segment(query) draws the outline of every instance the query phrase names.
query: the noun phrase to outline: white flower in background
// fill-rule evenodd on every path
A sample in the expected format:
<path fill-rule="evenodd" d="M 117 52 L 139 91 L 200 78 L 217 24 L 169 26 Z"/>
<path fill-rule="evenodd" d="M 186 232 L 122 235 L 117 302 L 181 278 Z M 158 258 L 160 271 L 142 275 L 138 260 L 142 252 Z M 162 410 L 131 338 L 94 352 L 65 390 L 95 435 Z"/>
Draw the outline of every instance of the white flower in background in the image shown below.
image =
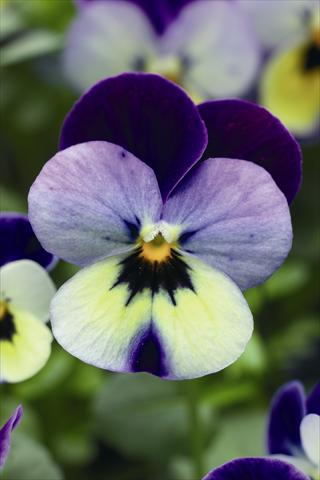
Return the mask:
<path fill-rule="evenodd" d="M 135 2 L 104 0 L 84 0 L 67 36 L 63 61 L 66 74 L 73 85 L 82 92 L 100 79 L 129 71 L 141 71 L 158 73 L 179 84 L 189 92 L 195 101 L 215 97 L 244 95 L 250 88 L 258 69 L 260 54 L 256 40 L 245 15 L 235 2 L 224 0 L 201 0 L 184 5 L 167 23 L 166 27 L 160 34 L 151 22 L 153 6 L 148 4 L 149 16 Z"/>
<path fill-rule="evenodd" d="M 45 325 L 49 318 L 49 308 L 50 302 L 56 290 L 54 285 L 46 270 L 37 263 L 30 260 L 19 260 L 5 264 L 0 270 L 1 289 L 0 306 L 0 381 L 10 383 L 23 381 L 37 373 L 45 364 L 50 356 L 52 337 L 50 329 Z"/>

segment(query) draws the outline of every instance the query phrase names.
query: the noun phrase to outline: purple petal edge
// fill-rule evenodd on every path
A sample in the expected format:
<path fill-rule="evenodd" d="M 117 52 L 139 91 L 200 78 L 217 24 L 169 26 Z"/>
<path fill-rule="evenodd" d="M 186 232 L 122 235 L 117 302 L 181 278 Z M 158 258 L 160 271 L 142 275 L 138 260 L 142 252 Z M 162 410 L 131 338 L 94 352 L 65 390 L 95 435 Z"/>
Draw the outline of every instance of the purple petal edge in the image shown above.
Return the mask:
<path fill-rule="evenodd" d="M 280 460 L 268 458 L 242 458 L 233 460 L 211 471 L 203 480 L 282 480 L 308 480 L 308 477 L 293 466 Z"/>
<path fill-rule="evenodd" d="M 222 100 L 208 101 L 198 106 L 199 110 L 208 130 L 208 145 L 203 158 L 216 157 L 236 158 L 251 161 L 263 167 L 269 172 L 280 189 L 285 195 L 290 204 L 300 188 L 302 173 L 302 156 L 300 146 L 293 136 L 277 118 L 264 108 L 248 101 L 237 99 Z"/>
<path fill-rule="evenodd" d="M 34 261 L 49 271 L 53 269 L 58 262 L 58 258 L 45 250 L 40 243 L 33 230 L 31 224 L 27 215 L 16 212 L 0 212 L 0 249 L 1 253 L 0 258 L 0 267 L 7 263 L 18 260 L 27 259 Z"/>
<path fill-rule="evenodd" d="M 9 453 L 10 447 L 10 442 L 11 432 L 17 427 L 21 420 L 23 413 L 23 409 L 21 405 L 19 405 L 11 416 L 8 420 L 0 430 L 0 469 L 4 466 L 6 459 Z"/>
<path fill-rule="evenodd" d="M 308 396 L 306 400 L 307 414 L 315 414 L 320 415 L 320 382 L 318 382 Z"/>
<path fill-rule="evenodd" d="M 301 449 L 300 426 L 302 420 L 306 413 L 305 398 L 305 394 L 303 386 L 299 381 L 292 381 L 282 386 L 276 393 L 272 400 L 267 431 L 267 445 L 269 454 L 279 454 L 292 455 Z"/>

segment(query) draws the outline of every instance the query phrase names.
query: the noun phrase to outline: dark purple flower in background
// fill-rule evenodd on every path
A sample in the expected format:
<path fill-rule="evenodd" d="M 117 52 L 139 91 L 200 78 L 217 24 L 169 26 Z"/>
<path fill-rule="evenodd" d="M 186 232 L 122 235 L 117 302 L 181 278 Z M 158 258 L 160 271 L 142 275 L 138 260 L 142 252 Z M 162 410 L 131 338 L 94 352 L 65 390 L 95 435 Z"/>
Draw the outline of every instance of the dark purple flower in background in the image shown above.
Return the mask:
<path fill-rule="evenodd" d="M 4 466 L 6 459 L 9 453 L 10 447 L 11 434 L 13 430 L 17 427 L 21 420 L 23 413 L 23 409 L 21 405 L 19 405 L 11 416 L 8 420 L 3 426 L 0 430 L 0 469 Z"/>
<path fill-rule="evenodd" d="M 206 476 L 205 476 L 203 480 L 308 480 L 308 477 L 291 465 L 279 460 L 267 458 L 240 458 L 227 463 L 222 466 L 215 469 Z"/>
<path fill-rule="evenodd" d="M 261 283 L 281 265 L 291 246 L 291 223 L 286 197 L 291 201 L 300 184 L 301 155 L 296 142 L 276 118 L 258 106 L 237 100 L 208 102 L 196 107 L 181 88 L 157 75 L 131 73 L 108 79 L 97 84 L 75 104 L 65 121 L 61 135 L 61 151 L 47 163 L 31 188 L 29 196 L 29 214 L 34 230 L 44 247 L 62 258 L 85 268 L 59 290 L 52 303 L 51 316 L 54 335 L 65 349 L 86 362 L 115 371 L 147 371 L 170 379 L 191 378 L 218 371 L 234 361 L 242 352 L 251 335 L 253 318 L 240 291 Z"/>
<path fill-rule="evenodd" d="M 227 0 L 199 0 L 195 1 L 141 0 L 134 1 L 114 0 L 82 0 L 77 14 L 67 35 L 63 63 L 66 75 L 70 81 L 81 92 L 101 79 L 130 71 L 140 71 L 158 73 L 179 84 L 188 91 L 196 103 L 209 98 L 217 98 L 243 95 L 249 90 L 257 72 L 260 59 L 260 51 L 246 15 L 235 3 Z"/>
<path fill-rule="evenodd" d="M 58 259 L 43 249 L 34 233 L 27 216 L 16 212 L 0 212 L 0 267 L 10 262 L 18 260 L 27 259 L 32 260 L 48 270 L 51 270 L 55 265 Z"/>
<path fill-rule="evenodd" d="M 280 388 L 275 395 L 271 406 L 268 429 L 268 449 L 269 453 L 279 456 L 289 462 L 294 464 L 314 479 L 318 480 L 320 473 L 320 383 L 317 384 L 308 396 L 306 396 L 303 386 L 300 382 L 295 381 L 286 384 Z"/>

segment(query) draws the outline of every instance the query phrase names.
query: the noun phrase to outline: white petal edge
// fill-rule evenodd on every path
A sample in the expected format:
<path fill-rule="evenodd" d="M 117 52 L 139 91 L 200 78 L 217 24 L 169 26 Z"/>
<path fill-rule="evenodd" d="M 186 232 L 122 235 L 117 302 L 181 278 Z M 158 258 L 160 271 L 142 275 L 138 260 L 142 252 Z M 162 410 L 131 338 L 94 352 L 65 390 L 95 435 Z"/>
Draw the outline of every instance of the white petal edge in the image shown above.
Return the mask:
<path fill-rule="evenodd" d="M 67 77 L 76 88 L 82 91 L 103 78 L 113 76 L 123 72 L 135 70 L 134 63 L 147 58 L 152 55 L 155 50 L 156 35 L 147 17 L 139 7 L 126 1 L 111 1 L 105 2 L 93 2 L 79 12 L 67 36 L 63 64 Z"/>
<path fill-rule="evenodd" d="M 1 296 L 2 300 L 8 301 L 10 310 L 10 304 L 17 310 L 30 313 L 40 321 L 45 322 L 49 321 L 49 309 L 50 303 L 56 291 L 55 285 L 45 269 L 35 262 L 30 260 L 19 260 L 7 264 L 0 268 L 1 290 Z"/>
<path fill-rule="evenodd" d="M 300 429 L 301 441 L 305 452 L 307 456 L 313 464 L 319 467 L 320 465 L 320 416 L 315 414 L 309 414 L 304 417 L 300 425 Z"/>

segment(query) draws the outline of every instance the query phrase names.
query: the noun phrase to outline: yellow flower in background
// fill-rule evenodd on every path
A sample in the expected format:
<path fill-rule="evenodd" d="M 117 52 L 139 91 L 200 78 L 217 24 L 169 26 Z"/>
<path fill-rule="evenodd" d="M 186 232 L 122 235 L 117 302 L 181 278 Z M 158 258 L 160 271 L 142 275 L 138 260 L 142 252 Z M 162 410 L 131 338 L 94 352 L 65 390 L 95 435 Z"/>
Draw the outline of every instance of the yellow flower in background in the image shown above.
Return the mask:
<path fill-rule="evenodd" d="M 295 135 L 303 137 L 312 135 L 319 125 L 320 113 L 320 3 L 315 0 L 284 0 L 274 1 L 264 0 L 257 2 L 249 0 L 240 0 L 239 2 L 251 16 L 261 40 L 270 55 L 264 71 L 262 72 L 259 92 L 261 103 L 278 116 Z"/>
<path fill-rule="evenodd" d="M 21 260 L 4 265 L 0 270 L 1 286 L 0 315 L 0 382 L 20 382 L 34 375 L 44 366 L 50 355 L 51 351 L 52 334 L 50 330 L 45 324 L 48 320 L 50 302 L 55 292 L 54 284 L 45 270 L 35 262 L 28 260 Z"/>

